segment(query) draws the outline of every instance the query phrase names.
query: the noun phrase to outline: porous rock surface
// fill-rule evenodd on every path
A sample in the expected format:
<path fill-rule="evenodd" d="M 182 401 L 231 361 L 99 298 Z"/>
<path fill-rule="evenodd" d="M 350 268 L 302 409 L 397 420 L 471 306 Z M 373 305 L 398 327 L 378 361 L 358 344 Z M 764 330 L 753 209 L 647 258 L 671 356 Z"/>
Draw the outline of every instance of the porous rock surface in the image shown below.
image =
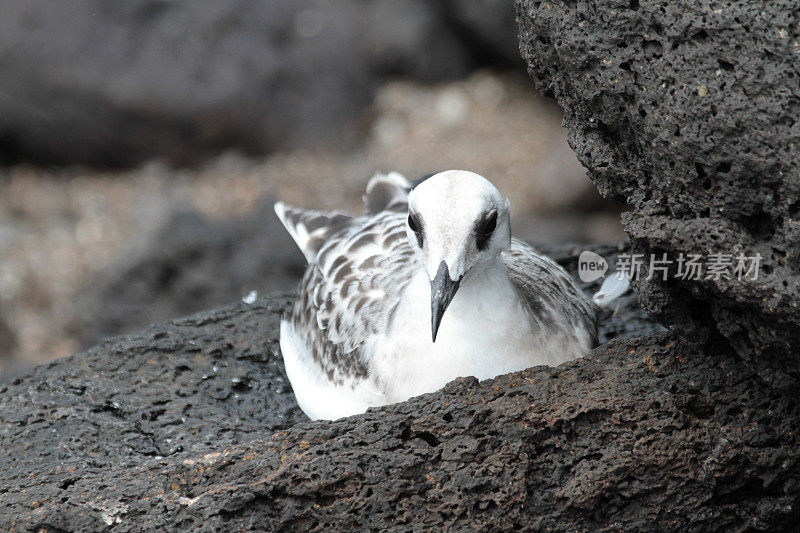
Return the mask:
<path fill-rule="evenodd" d="M 140 335 L 117 340 L 82 355 L 53 363 L 0 389 L 3 413 L 0 515 L 10 530 L 64 531 L 331 530 L 358 528 L 409 530 L 438 526 L 448 529 L 673 530 L 788 529 L 800 519 L 800 496 L 797 425 L 800 415 L 796 395 L 778 395 L 729 355 L 697 354 L 694 347 L 664 332 L 604 344 L 587 358 L 555 368 L 538 367 L 479 383 L 473 378 L 461 378 L 439 392 L 335 422 L 297 423 L 301 416 L 289 401 L 275 350 L 276 318 L 288 301 L 279 299 L 213 312 L 154 327 Z"/>
<path fill-rule="evenodd" d="M 757 280 L 741 279 L 677 279 L 674 263 L 667 281 L 639 279 L 635 287 L 648 311 L 686 336 L 719 350 L 736 351 L 771 380 L 800 379 L 800 10 L 794 0 L 779 0 L 760 5 L 746 0 L 701 1 L 603 0 L 593 2 L 516 0 L 521 52 L 540 91 L 555 97 L 564 110 L 571 144 L 602 194 L 627 201 L 633 208 L 622 219 L 636 251 L 677 260 L 680 254 L 762 255 L 760 274 Z"/>
<path fill-rule="evenodd" d="M 244 446 L 307 420 L 295 403 L 283 369 L 278 346 L 278 325 L 281 314 L 291 303 L 292 297 L 274 297 L 247 304 L 218 309 L 175 321 L 156 324 L 137 334 L 112 339 L 82 354 L 54 361 L 0 385 L 0 523 L 16 529 L 36 528 L 74 530 L 99 530 L 121 519 L 131 530 L 156 524 L 184 524 L 183 519 L 168 513 L 155 522 L 129 513 L 131 495 L 145 489 L 144 480 L 116 483 L 104 477 L 134 471 L 146 464 L 146 469 L 159 469 L 168 465 L 183 465 L 215 453 L 233 453 L 234 446 Z M 645 316 L 632 294 L 622 298 L 617 313 L 602 325 L 601 340 L 647 334 L 660 328 Z M 578 250 L 566 247 L 549 252 L 570 270 L 575 268 Z M 625 250 L 625 246 L 595 247 L 595 251 L 608 257 Z M 585 285 L 588 291 L 596 290 L 597 282 Z M 185 526 L 200 524 L 190 519 Z M 220 525 L 228 518 L 219 516 Z"/>
<path fill-rule="evenodd" d="M 107 467 L 115 461 L 133 458 L 167 456 L 201 446 L 220 446 L 285 428 L 305 418 L 293 399 L 277 346 L 279 315 L 292 302 L 292 297 L 276 297 L 253 304 L 224 308 L 191 317 L 153 325 L 138 334 L 111 339 L 79 355 L 60 359 L 0 384 L 0 473 L 35 471 L 45 457 L 55 465 L 79 464 L 78 477 L 84 468 Z"/>

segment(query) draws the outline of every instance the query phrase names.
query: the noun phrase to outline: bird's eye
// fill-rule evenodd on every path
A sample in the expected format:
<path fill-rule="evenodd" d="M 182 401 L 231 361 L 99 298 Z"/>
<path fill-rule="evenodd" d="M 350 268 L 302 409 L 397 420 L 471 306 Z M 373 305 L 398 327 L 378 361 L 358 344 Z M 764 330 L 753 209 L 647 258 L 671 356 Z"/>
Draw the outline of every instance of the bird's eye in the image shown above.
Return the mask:
<path fill-rule="evenodd" d="M 408 225 L 411 230 L 415 233 L 419 247 L 422 248 L 423 246 L 423 235 L 421 230 L 420 225 L 416 218 L 411 214 L 409 214 L 408 221 Z"/>
<path fill-rule="evenodd" d="M 413 215 L 409 214 L 408 219 L 408 225 L 411 230 L 415 233 L 419 231 L 419 227 Z"/>
<path fill-rule="evenodd" d="M 497 212 L 493 210 L 485 221 L 483 229 L 483 234 L 487 236 L 491 236 L 496 227 L 497 217 Z"/>
<path fill-rule="evenodd" d="M 497 211 L 494 210 L 481 220 L 476 229 L 476 245 L 479 250 L 484 250 L 486 247 L 496 227 L 497 219 Z"/>

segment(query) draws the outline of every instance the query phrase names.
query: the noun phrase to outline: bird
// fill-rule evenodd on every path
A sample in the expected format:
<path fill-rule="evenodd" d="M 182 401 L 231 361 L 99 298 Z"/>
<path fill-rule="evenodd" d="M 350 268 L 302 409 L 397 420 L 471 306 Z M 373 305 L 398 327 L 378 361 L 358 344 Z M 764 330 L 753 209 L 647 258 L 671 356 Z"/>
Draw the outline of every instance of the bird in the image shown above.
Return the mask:
<path fill-rule="evenodd" d="M 510 204 L 487 179 L 468 170 L 447 170 L 412 182 L 399 173 L 376 174 L 367 184 L 362 215 L 304 209 L 277 202 L 274 211 L 309 262 L 292 309 L 283 316 L 280 327 L 280 345 L 286 372 L 299 406 L 310 419 L 334 420 L 438 390 L 457 377 L 474 376 L 481 380 L 539 365 L 553 366 L 579 358 L 598 345 L 598 323 L 604 316 L 607 303 L 626 288 L 612 287 L 594 300 L 586 296 L 562 266 L 511 235 Z"/>

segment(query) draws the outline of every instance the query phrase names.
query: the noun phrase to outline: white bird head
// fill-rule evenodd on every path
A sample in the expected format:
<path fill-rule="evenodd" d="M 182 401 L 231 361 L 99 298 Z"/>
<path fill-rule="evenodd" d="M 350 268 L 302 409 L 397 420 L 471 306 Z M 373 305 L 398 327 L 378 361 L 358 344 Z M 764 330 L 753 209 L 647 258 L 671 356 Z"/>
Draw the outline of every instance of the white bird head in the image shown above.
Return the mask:
<path fill-rule="evenodd" d="M 408 235 L 411 243 L 418 246 L 423 256 L 425 268 L 431 281 L 432 313 L 432 337 L 434 342 L 441 319 L 457 290 L 462 278 L 480 267 L 494 263 L 500 253 L 510 245 L 510 204 L 489 181 L 475 173 L 458 170 L 449 170 L 432 176 L 413 189 L 409 195 Z"/>

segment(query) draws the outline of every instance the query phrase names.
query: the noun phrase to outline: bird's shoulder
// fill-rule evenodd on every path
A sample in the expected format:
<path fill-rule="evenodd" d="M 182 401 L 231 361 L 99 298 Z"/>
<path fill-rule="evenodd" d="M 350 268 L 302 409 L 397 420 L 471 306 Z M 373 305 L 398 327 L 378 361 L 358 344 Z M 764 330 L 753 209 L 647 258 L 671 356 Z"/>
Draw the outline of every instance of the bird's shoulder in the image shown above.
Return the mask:
<path fill-rule="evenodd" d="M 582 326 L 591 332 L 597 329 L 597 307 L 584 293 L 569 274 L 556 262 L 542 254 L 526 243 L 517 239 L 512 239 L 511 246 L 502 253 L 501 257 L 507 269 L 509 278 L 516 292 L 535 320 L 548 323 L 552 317 L 564 317 L 571 326 Z"/>

